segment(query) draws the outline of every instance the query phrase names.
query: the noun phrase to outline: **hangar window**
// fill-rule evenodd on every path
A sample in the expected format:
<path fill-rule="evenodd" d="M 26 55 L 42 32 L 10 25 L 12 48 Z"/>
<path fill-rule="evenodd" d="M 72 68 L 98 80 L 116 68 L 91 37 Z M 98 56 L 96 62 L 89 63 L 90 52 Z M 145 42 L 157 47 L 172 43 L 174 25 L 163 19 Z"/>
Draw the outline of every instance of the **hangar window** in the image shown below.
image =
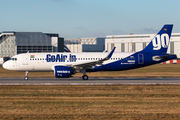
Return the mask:
<path fill-rule="evenodd" d="M 146 43 L 144 41 L 143 44 L 143 50 L 146 46 Z"/>
<path fill-rule="evenodd" d="M 170 53 L 173 54 L 174 54 L 174 42 L 170 42 Z"/>
<path fill-rule="evenodd" d="M 125 43 L 121 43 L 121 52 L 125 52 Z"/>
<path fill-rule="evenodd" d="M 135 52 L 136 52 L 136 44 L 134 43 L 132 43 L 132 51 Z"/>

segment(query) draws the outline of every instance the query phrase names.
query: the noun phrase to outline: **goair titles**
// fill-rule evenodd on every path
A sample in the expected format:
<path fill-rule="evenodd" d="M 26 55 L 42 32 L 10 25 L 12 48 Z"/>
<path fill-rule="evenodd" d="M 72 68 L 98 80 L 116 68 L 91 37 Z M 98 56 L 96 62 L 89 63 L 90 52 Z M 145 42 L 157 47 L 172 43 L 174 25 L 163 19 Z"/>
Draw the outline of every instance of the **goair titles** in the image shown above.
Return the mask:
<path fill-rule="evenodd" d="M 54 55 L 48 54 L 46 56 L 46 61 L 49 62 L 76 62 L 76 55 L 69 54 L 69 55 L 58 54 Z"/>

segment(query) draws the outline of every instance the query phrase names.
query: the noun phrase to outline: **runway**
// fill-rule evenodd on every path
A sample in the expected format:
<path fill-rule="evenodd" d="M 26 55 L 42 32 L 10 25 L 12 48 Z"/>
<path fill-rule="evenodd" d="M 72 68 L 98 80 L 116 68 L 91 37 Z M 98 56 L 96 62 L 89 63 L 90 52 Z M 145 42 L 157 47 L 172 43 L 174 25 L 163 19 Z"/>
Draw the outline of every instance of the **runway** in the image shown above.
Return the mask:
<path fill-rule="evenodd" d="M 136 85 L 161 84 L 180 84 L 180 78 L 112 78 L 94 77 L 90 77 L 90 79 L 85 81 L 84 79 L 83 81 L 81 77 L 73 77 L 71 78 L 35 78 L 30 78 L 27 81 L 22 78 L 0 78 L 0 85 Z"/>

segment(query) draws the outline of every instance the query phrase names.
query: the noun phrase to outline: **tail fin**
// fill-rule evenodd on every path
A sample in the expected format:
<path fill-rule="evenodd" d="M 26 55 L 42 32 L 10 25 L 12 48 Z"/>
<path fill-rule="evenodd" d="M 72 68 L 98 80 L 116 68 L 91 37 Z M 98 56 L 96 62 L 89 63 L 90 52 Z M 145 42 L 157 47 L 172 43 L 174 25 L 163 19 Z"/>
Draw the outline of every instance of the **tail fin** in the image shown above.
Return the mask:
<path fill-rule="evenodd" d="M 164 54 L 162 53 L 167 53 L 167 51 L 169 44 L 172 30 L 173 26 L 174 25 L 167 25 L 169 24 L 163 26 L 163 27 L 156 35 L 152 40 L 142 51 L 145 52 L 157 53 Z"/>
<path fill-rule="evenodd" d="M 66 45 L 65 43 L 64 46 L 64 52 L 71 52 Z"/>

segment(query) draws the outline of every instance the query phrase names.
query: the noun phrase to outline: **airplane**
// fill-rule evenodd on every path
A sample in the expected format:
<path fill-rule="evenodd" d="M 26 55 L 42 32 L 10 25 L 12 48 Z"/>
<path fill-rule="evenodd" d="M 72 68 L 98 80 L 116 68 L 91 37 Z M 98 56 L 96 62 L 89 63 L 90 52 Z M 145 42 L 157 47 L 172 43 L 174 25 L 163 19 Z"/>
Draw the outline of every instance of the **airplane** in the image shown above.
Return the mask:
<path fill-rule="evenodd" d="M 116 47 L 113 48 L 110 53 L 106 52 L 98 53 L 93 52 L 89 53 L 61 53 L 57 52 L 47 53 L 27 53 L 19 54 L 14 56 L 3 64 L 3 68 L 8 69 L 6 70 L 21 71 L 25 71 L 25 75 L 24 79 L 28 81 L 28 72 L 31 71 L 53 71 L 56 78 L 59 78 L 72 77 L 73 74 L 80 73 L 78 72 L 83 73 L 82 79 L 87 81 L 89 77 L 86 74 L 86 72 L 107 71 L 119 71 L 139 68 L 167 61 L 178 57 L 174 54 L 168 54 L 167 51 L 170 41 L 171 34 L 173 26 L 172 24 L 167 24 L 162 27 L 162 28 L 155 36 L 147 46 L 142 50 L 138 52 L 125 53 L 125 52 L 118 53 L 114 52 Z"/>

